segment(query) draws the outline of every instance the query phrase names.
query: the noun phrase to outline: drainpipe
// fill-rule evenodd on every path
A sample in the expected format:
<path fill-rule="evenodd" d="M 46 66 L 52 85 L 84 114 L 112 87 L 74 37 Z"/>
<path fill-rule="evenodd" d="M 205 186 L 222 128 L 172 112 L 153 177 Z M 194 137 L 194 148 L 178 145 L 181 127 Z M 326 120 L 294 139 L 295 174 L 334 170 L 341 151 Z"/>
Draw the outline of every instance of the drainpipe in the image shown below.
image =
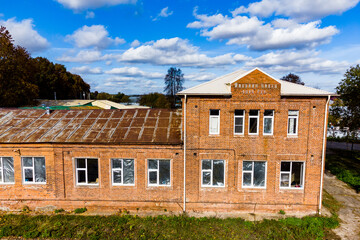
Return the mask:
<path fill-rule="evenodd" d="M 185 93 L 184 98 L 184 142 L 183 140 L 184 146 L 184 177 L 183 182 L 184 180 L 184 187 L 183 185 L 184 190 L 183 197 L 183 211 L 185 214 L 186 210 L 186 107 L 187 97 Z"/>
<path fill-rule="evenodd" d="M 326 104 L 324 118 L 324 129 L 323 138 L 322 155 L 321 172 L 320 187 L 319 206 L 319 213 L 321 214 L 322 201 L 323 185 L 324 170 L 325 158 L 325 150 L 327 127 L 327 120 L 330 97 L 332 96 L 328 95 L 328 98 Z"/>

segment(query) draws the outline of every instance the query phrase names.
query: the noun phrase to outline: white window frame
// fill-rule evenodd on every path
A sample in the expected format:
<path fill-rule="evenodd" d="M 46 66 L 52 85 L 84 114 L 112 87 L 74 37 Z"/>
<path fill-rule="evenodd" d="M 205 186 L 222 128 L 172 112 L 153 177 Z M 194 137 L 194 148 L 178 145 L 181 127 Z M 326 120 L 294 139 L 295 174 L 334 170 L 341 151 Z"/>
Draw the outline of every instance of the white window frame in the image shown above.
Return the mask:
<path fill-rule="evenodd" d="M 240 109 L 238 110 L 243 111 L 243 115 L 237 115 L 235 114 L 236 110 L 234 112 L 234 135 L 244 135 L 245 123 L 245 110 Z M 237 125 L 236 124 L 236 119 L 238 118 L 242 119 L 243 126 L 242 128 L 242 132 L 238 133 L 236 131 L 236 129 L 235 131 Z"/>
<path fill-rule="evenodd" d="M 226 184 L 226 175 L 225 177 L 226 169 L 226 161 L 222 159 L 202 159 L 200 163 L 201 165 L 201 187 L 212 188 L 225 188 Z M 213 162 L 215 161 L 223 161 L 224 165 L 224 174 L 223 172 L 224 180 L 224 184 L 223 186 L 213 185 Z M 203 172 L 210 172 L 210 185 L 204 185 L 203 182 Z M 202 169 L 202 162 L 204 161 L 208 161 L 210 160 L 211 162 L 211 169 Z"/>
<path fill-rule="evenodd" d="M 79 186 L 97 186 L 99 185 L 99 181 L 96 183 L 88 183 L 88 174 L 87 165 L 88 159 L 96 159 L 98 163 L 98 178 L 100 181 L 100 173 L 99 175 L 100 170 L 99 166 L 99 162 L 98 158 L 94 158 L 90 157 L 89 158 L 83 157 L 85 158 L 79 157 L 77 158 L 75 158 L 75 165 L 76 181 L 76 185 Z M 78 180 L 78 170 L 83 171 L 85 170 L 85 175 L 86 183 L 79 183 Z M 78 168 L 77 165 L 77 161 L 80 159 L 85 159 L 85 168 Z"/>
<path fill-rule="evenodd" d="M 147 168 L 148 172 L 147 176 L 148 180 L 148 186 L 153 187 L 171 187 L 171 183 L 172 175 L 171 177 L 172 164 L 170 159 L 147 159 Z M 166 184 L 159 184 L 159 164 L 160 166 L 159 162 L 161 161 L 169 161 L 170 165 L 170 180 L 168 185 Z M 150 172 L 156 172 L 157 174 L 157 182 L 156 184 L 150 183 Z M 149 160 L 153 160 L 157 161 L 157 169 L 150 169 L 149 166 Z"/>
<path fill-rule="evenodd" d="M 259 135 L 259 119 L 260 111 L 256 109 L 253 109 L 249 110 L 249 118 L 248 122 L 249 126 L 248 127 L 248 134 L 251 135 Z M 256 118 L 257 120 L 257 132 L 255 133 L 250 133 L 250 127 L 251 127 L 250 123 L 250 119 L 253 119 L 251 118 Z M 258 112 L 257 116 L 251 116 L 250 113 L 251 110 L 254 110 Z"/>
<path fill-rule="evenodd" d="M 304 189 L 305 181 L 305 161 L 281 161 L 280 164 L 280 170 L 279 183 L 280 189 L 289 189 L 298 190 L 302 190 Z M 291 187 L 291 183 L 292 167 L 292 163 L 295 163 L 293 162 L 298 163 L 303 163 L 303 166 L 301 170 L 302 177 L 301 182 L 302 180 L 302 186 L 300 187 Z M 286 187 L 281 186 L 281 175 L 282 173 L 287 174 L 289 174 L 289 185 L 290 186 Z M 281 163 L 284 162 L 290 162 L 290 171 L 281 171 Z"/>
<path fill-rule="evenodd" d="M 134 159 L 130 158 L 112 158 L 110 159 L 111 169 L 111 177 L 112 185 L 115 186 L 135 186 L 135 163 Z M 134 183 L 130 184 L 124 184 L 124 176 L 123 163 L 124 159 L 127 160 L 131 160 L 133 161 L 134 171 Z M 114 183 L 114 179 L 113 177 L 114 171 L 118 171 L 120 170 L 121 172 L 121 183 Z M 121 168 L 113 168 L 113 160 L 121 160 Z"/>
<path fill-rule="evenodd" d="M 35 169 L 34 165 L 35 165 L 34 159 L 37 158 L 44 158 L 46 165 L 46 161 L 45 157 L 41 156 L 34 156 L 36 157 L 28 156 L 25 156 L 21 157 L 22 172 L 23 184 L 36 184 L 43 185 L 47 183 L 46 170 L 46 166 L 45 169 L 45 182 L 36 182 L 35 179 Z M 25 171 L 26 169 L 30 169 L 32 170 L 33 180 L 32 182 L 26 181 L 25 180 Z M 26 158 L 24 157 L 31 158 L 32 158 L 32 167 L 25 167 L 23 163 L 23 158 Z"/>
<path fill-rule="evenodd" d="M 220 133 L 220 110 L 218 109 L 210 109 L 209 112 L 209 134 L 212 135 L 219 135 Z M 212 132 L 211 129 L 212 118 L 213 119 L 218 119 L 217 124 L 218 122 L 217 130 L 216 132 Z M 218 110 L 219 112 L 219 114 L 217 115 L 211 115 L 211 111 L 214 110 Z"/>
<path fill-rule="evenodd" d="M 267 181 L 267 161 L 260 161 L 248 160 L 244 160 L 243 163 L 244 165 L 244 162 L 252 162 L 252 170 L 243 170 L 243 164 L 242 167 L 242 188 L 253 188 L 262 189 L 266 189 Z M 265 182 L 264 186 L 254 186 L 254 162 L 265 162 Z M 244 186 L 244 182 L 243 181 L 244 177 L 244 173 L 251 173 L 251 186 Z"/>
<path fill-rule="evenodd" d="M 288 113 L 287 129 L 287 135 L 290 136 L 297 136 L 298 134 L 299 118 L 299 110 L 289 110 Z M 296 119 L 295 133 L 289 133 L 289 125 L 290 119 Z M 296 116 L 292 115 L 290 117 L 289 112 L 291 111 L 296 111 L 297 113 L 297 115 Z"/>
<path fill-rule="evenodd" d="M 263 135 L 273 135 L 274 129 L 274 117 L 275 111 L 270 109 L 266 109 L 264 112 L 263 125 Z M 272 122 L 271 127 L 271 133 L 265 133 L 265 119 L 271 119 Z M 272 111 L 272 116 L 265 116 L 265 111 Z"/>
<path fill-rule="evenodd" d="M 1 178 L 0 184 L 14 184 L 15 182 L 15 168 L 14 171 L 14 181 L 12 182 L 5 182 L 4 179 L 4 171 L 3 162 L 3 158 L 11 158 L 13 162 L 13 166 L 14 165 L 14 161 L 13 157 L 7 157 L 3 156 L 1 157 L 0 158 L 0 169 L 2 176 L 2 180 Z"/>

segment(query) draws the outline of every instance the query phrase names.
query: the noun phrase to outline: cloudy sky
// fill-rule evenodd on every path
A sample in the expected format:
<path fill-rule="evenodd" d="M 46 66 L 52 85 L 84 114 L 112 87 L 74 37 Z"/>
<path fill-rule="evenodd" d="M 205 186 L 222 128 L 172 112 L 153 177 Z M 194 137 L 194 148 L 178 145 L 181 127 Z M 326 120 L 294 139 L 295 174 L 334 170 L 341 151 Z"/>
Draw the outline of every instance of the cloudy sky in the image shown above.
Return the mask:
<path fill-rule="evenodd" d="M 23 46 L 34 56 L 43 56 L 54 62 L 64 64 L 69 71 L 81 75 L 91 86 L 91 91 L 122 92 L 133 94 L 163 91 L 163 79 L 169 67 L 180 67 L 184 73 L 186 82 L 185 87 L 190 87 L 238 69 L 250 69 L 258 67 L 274 76 L 279 78 L 291 72 L 299 75 L 306 85 L 332 91 L 341 79 L 346 69 L 360 63 L 360 0 L 279 0 L 237 1 L 225 0 L 219 1 L 195 0 L 56 0 L 1 0 L 0 25 L 4 25 L 11 33 L 16 44 Z"/>

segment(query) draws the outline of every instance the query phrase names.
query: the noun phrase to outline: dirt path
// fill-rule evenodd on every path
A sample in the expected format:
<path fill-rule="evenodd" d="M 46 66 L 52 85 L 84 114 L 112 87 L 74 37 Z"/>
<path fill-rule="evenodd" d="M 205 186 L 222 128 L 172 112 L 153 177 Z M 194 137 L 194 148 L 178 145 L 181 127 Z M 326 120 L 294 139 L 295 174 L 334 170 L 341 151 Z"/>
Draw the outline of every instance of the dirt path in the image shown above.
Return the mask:
<path fill-rule="evenodd" d="M 330 194 L 338 201 L 343 205 L 339 211 L 339 217 L 341 221 L 340 227 L 339 227 L 333 231 L 343 239 L 349 239 L 353 240 L 360 239 L 360 194 L 357 194 L 356 191 L 347 186 L 348 185 L 339 180 L 334 176 L 327 172 L 324 176 L 324 189 Z"/>

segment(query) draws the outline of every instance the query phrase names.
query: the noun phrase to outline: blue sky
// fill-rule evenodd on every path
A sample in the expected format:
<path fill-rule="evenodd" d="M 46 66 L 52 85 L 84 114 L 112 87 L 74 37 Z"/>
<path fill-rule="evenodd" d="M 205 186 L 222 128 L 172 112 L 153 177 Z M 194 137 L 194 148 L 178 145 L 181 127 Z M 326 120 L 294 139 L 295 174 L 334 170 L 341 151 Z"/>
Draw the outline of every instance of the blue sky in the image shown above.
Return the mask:
<path fill-rule="evenodd" d="M 9 1 L 1 0 L 0 25 L 7 27 L 14 39 L 15 43 L 27 48 L 33 57 L 42 56 L 54 62 L 65 65 L 69 71 L 81 75 L 91 86 L 91 91 L 122 92 L 133 94 L 163 91 L 163 80 L 168 68 L 172 66 L 181 68 L 185 77 L 185 87 L 190 87 L 238 69 L 251 69 L 257 66 L 275 77 L 279 78 L 291 72 L 299 75 L 307 86 L 333 91 L 349 67 L 360 63 L 360 0 L 297 0 L 220 1 L 190 0 L 177 1 L 159 0 L 16 0 Z"/>

